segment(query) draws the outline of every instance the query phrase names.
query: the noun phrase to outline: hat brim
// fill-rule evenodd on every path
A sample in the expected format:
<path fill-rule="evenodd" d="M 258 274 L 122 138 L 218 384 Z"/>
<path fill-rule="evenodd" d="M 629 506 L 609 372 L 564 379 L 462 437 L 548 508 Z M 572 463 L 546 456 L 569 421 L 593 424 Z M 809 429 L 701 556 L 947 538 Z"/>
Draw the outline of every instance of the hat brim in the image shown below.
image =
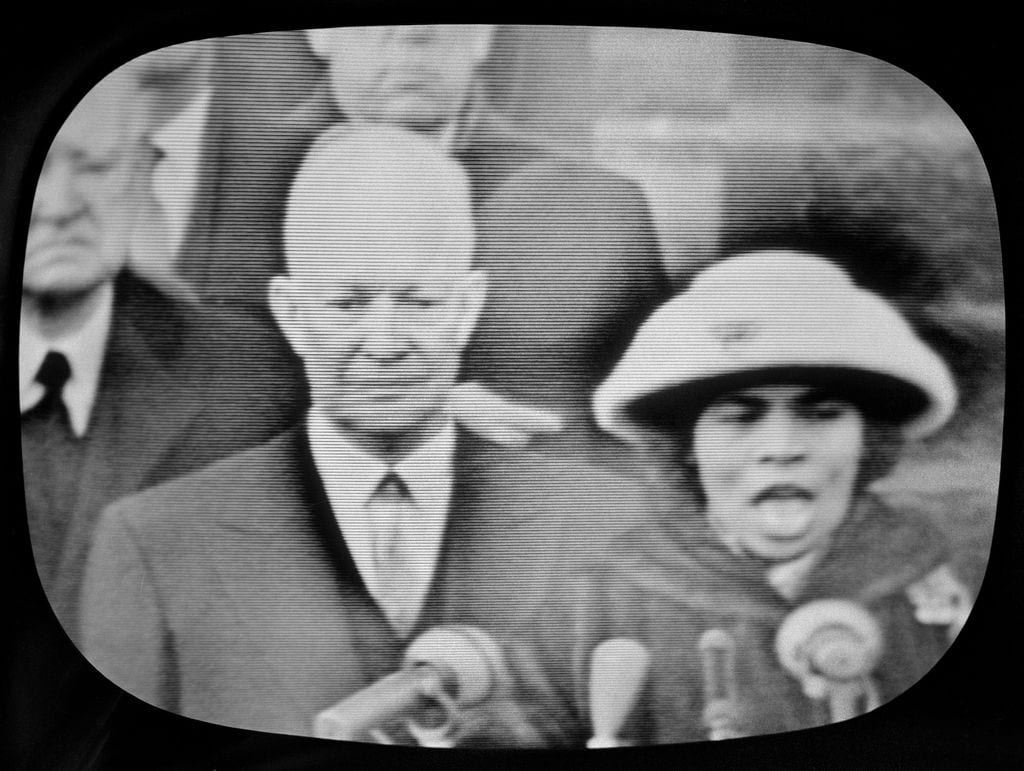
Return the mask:
<path fill-rule="evenodd" d="M 679 429 L 692 424 L 712 401 L 725 394 L 752 387 L 776 384 L 797 384 L 818 387 L 853 404 L 869 419 L 900 425 L 920 416 L 928 407 L 929 399 L 921 389 L 899 378 L 881 373 L 851 368 L 829 367 L 781 366 L 718 375 L 668 388 L 643 396 L 625 407 L 625 415 L 629 420 L 650 428 L 663 429 Z"/>

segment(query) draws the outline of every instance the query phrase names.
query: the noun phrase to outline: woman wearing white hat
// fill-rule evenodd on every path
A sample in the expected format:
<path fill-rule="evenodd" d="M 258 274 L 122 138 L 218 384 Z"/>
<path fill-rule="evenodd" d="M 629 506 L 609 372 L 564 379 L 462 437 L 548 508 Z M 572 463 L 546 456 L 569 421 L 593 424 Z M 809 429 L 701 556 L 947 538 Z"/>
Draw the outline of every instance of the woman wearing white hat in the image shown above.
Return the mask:
<path fill-rule="evenodd" d="M 870 492 L 870 484 L 890 471 L 904 442 L 939 430 L 956 408 L 956 390 L 947 367 L 888 302 L 856 286 L 842 270 L 820 256 L 777 250 L 741 255 L 716 264 L 644 322 L 622 360 L 594 396 L 595 414 L 605 430 L 636 444 L 671 440 L 676 446 L 683 503 L 615 545 L 613 553 L 575 584 L 579 591 L 559 592 L 538 645 L 551 688 L 543 698 L 549 733 L 568 743 L 668 743 L 787 731 L 838 721 L 873 708 L 908 688 L 932 667 L 970 611 L 968 593 L 950 571 L 945 540 L 927 519 L 890 510 Z M 614 638 L 629 638 L 644 647 L 628 646 L 612 666 L 603 666 L 593 651 Z"/>

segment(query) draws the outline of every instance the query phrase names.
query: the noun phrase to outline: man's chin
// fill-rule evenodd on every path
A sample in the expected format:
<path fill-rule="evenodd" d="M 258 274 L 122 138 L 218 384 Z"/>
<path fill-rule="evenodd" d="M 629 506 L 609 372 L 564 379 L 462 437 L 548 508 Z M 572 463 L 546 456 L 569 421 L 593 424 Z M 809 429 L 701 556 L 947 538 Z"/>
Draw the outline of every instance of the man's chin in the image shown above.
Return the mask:
<path fill-rule="evenodd" d="M 50 298 L 63 298 L 87 295 L 106 280 L 92 272 L 75 270 L 71 260 L 62 263 L 55 261 L 40 270 L 26 271 L 23 281 L 23 292 L 27 295 L 43 299 Z"/>

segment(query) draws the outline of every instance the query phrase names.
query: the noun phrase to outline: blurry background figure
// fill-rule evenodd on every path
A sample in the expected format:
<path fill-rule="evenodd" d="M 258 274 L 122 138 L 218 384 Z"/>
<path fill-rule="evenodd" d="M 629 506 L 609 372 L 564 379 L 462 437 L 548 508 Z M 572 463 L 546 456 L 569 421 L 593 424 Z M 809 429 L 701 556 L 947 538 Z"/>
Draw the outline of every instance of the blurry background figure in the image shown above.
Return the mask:
<path fill-rule="evenodd" d="M 99 510 L 115 498 L 169 476 L 201 458 L 191 451 L 175 455 L 203 404 L 183 358 L 194 317 L 191 312 L 127 269 L 131 236 L 146 193 L 141 146 L 145 126 L 134 81 L 123 70 L 103 81 L 74 109 L 53 140 L 35 189 L 25 255 L 20 328 L 19 368 L 22 442 L 28 532 L 41 586 L 67 634 L 74 636 L 81 575 Z M 51 616 L 34 612 L 43 603 L 13 609 L 17 630 L 11 650 L 20 652 L 12 667 L 12 691 L 24 706 L 9 717 L 18 740 L 17 756 L 30 766 L 51 767 L 51 753 L 72 752 L 75 741 L 94 742 L 95 717 L 111 707 L 111 693 L 97 688 L 91 671 L 61 638 L 54 636 Z M 46 731 L 60 731 L 60 742 Z"/>
<path fill-rule="evenodd" d="M 100 83 L 73 112 L 58 133 L 42 169 L 33 204 L 26 253 L 22 303 L 20 360 L 22 429 L 30 531 L 42 582 L 62 622 L 73 624 L 79 574 L 98 509 L 119 495 L 138 487 L 152 475 L 172 472 L 163 457 L 190 410 L 177 411 L 186 373 L 173 370 L 185 329 L 185 312 L 126 269 L 130 240 L 146 181 L 140 163 L 141 116 L 132 101 L 133 89 L 122 77 Z"/>
<path fill-rule="evenodd" d="M 139 96 L 146 112 L 143 163 L 149 178 L 140 204 L 139 223 L 132 237 L 130 263 L 134 271 L 171 296 L 194 302 L 198 299 L 181 276 L 179 270 L 184 234 L 194 216 L 202 216 L 195 211 L 196 192 L 201 170 L 201 154 L 208 122 L 212 89 L 211 76 L 215 45 L 213 40 L 201 40 L 159 49 L 133 61 L 129 66 L 138 80 Z"/>

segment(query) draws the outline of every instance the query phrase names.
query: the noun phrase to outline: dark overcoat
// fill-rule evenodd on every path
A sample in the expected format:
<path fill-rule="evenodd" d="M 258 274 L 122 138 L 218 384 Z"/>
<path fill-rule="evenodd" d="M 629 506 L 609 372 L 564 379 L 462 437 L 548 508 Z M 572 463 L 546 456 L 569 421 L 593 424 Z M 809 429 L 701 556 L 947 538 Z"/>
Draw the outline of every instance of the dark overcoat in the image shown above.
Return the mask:
<path fill-rule="evenodd" d="M 767 583 L 764 562 L 731 553 L 714 537 L 699 514 L 646 526 L 619 540 L 607 561 L 585 569 L 572 589 L 552 593 L 553 602 L 533 639 L 534 649 L 516 663 L 528 695 L 523 698 L 549 745 L 582 746 L 593 732 L 589 707 L 590 666 L 593 649 L 602 641 L 622 636 L 642 643 L 650 652 L 650 669 L 644 687 L 619 737 L 640 745 L 708 740 L 704 665 L 700 651 L 701 636 L 710 629 L 722 630 L 734 639 L 736 698 L 733 729 L 743 735 L 769 734 L 823 725 L 831 719 L 825 701 L 807 698 L 798 680 L 784 669 L 775 652 L 776 632 L 791 611 L 814 599 L 842 599 L 857 601 L 875 617 L 882 631 L 883 651 L 872 677 L 882 704 L 903 692 L 927 673 L 949 645 L 946 627 L 920 621 L 908 590 L 948 561 L 945 539 L 930 521 L 888 510 L 874 499 L 866 499 L 839 529 L 828 553 L 814 569 L 796 598 L 786 599 Z"/>
<path fill-rule="evenodd" d="M 190 717 L 242 728 L 309 735 L 314 714 L 399 667 L 403 648 L 365 588 L 340 535 L 312 461 L 305 432 L 296 428 L 252 449 L 114 505 L 105 513 L 90 561 L 83 602 L 84 651 L 90 662 L 115 684 L 147 702 Z M 576 464 L 494 446 L 460 435 L 456 452 L 453 495 L 438 567 L 421 616 L 409 639 L 433 625 L 450 622 L 470 623 L 494 632 L 517 630 L 534 623 L 551 570 L 578 558 L 593 558 L 595 545 L 617 527 L 643 516 L 640 494 L 630 482 Z"/>

